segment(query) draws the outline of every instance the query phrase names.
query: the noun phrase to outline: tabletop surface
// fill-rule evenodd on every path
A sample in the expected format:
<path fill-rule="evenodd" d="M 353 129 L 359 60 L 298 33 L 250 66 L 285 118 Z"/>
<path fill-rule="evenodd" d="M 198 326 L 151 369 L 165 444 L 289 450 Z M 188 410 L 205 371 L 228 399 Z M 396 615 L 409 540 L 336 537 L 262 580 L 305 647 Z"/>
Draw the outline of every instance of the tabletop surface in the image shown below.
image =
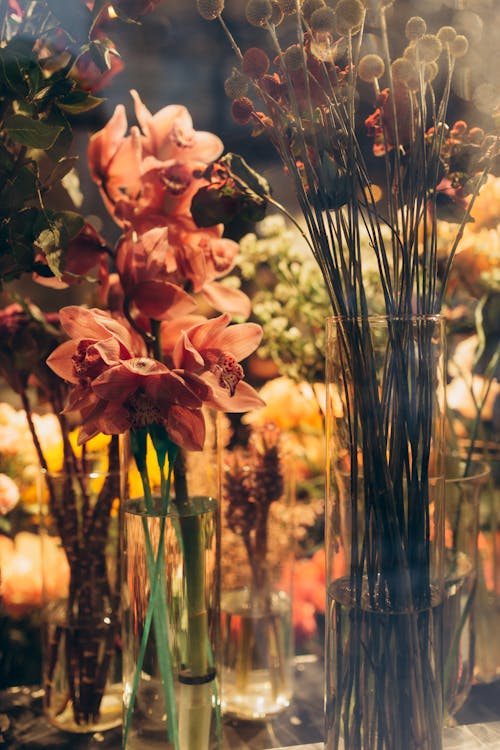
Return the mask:
<path fill-rule="evenodd" d="M 294 697 L 289 708 L 272 720 L 264 722 L 241 722 L 226 719 L 224 723 L 223 740 L 223 750 L 268 750 L 272 748 L 292 748 L 296 750 L 321 750 L 323 735 L 322 703 L 323 685 L 322 666 L 320 661 L 306 657 L 297 660 L 295 672 Z M 42 712 L 42 691 L 36 688 L 16 687 L 0 692 L 0 748 L 7 750 L 99 750 L 119 750 L 121 733 L 119 728 L 102 734 L 84 735 L 69 735 L 56 730 L 47 723 Z M 476 750 L 480 749 L 500 750 L 500 681 L 489 685 L 474 685 L 466 703 L 457 715 L 458 726 L 445 730 L 445 750 Z"/>

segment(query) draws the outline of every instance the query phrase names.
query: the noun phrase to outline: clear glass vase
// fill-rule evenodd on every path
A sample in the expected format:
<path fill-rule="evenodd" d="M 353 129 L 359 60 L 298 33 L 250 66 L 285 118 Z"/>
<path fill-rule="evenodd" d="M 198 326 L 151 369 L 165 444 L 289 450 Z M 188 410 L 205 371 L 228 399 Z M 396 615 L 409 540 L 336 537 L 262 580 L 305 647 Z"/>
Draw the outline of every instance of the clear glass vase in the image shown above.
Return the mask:
<path fill-rule="evenodd" d="M 377 316 L 360 319 L 334 318 L 327 321 L 327 478 L 325 545 L 327 570 L 325 740 L 326 750 L 440 750 L 442 744 L 443 705 L 441 628 L 444 592 L 444 369 L 443 324 L 439 317 L 394 318 Z"/>
<path fill-rule="evenodd" d="M 465 702 L 472 686 L 475 657 L 475 612 L 478 571 L 478 525 L 480 495 L 487 483 L 490 472 L 486 463 L 477 461 L 468 461 L 459 457 L 446 456 L 445 506 L 446 511 L 445 530 L 445 593 L 443 617 L 445 721 L 449 726 L 454 724 L 453 716 Z"/>
<path fill-rule="evenodd" d="M 481 490 L 479 505 L 478 566 L 478 576 L 475 606 L 475 631 L 476 639 L 474 677 L 475 681 L 486 684 L 500 679 L 500 640 L 498 636 L 500 625 L 500 450 L 497 443 L 483 443 L 477 440 L 474 447 L 474 458 L 487 464 L 490 470 L 488 480 Z"/>
<path fill-rule="evenodd" d="M 44 710 L 50 722 L 62 730 L 75 733 L 103 731 L 121 724 L 121 677 L 118 521 L 122 486 L 119 466 L 117 439 L 112 438 L 109 449 L 86 455 L 83 468 L 67 462 L 63 472 L 43 472 L 41 485 L 42 517 L 41 533 L 44 607 L 42 613 Z"/>
<path fill-rule="evenodd" d="M 223 481 L 221 564 L 222 575 L 221 616 L 222 707 L 225 714 L 244 720 L 264 719 L 280 712 L 289 705 L 293 691 L 293 663 L 294 647 L 292 613 L 293 526 L 291 517 L 293 489 L 290 458 L 280 448 L 278 430 L 268 425 L 258 431 L 258 437 L 251 449 L 235 448 L 225 453 Z"/>
<path fill-rule="evenodd" d="M 152 497 L 141 495 L 143 486 L 134 476 L 135 468 L 129 471 L 129 499 L 124 503 L 122 517 L 123 693 L 123 748 L 127 750 L 162 748 L 179 748 L 183 750 L 211 750 L 220 746 L 221 729 L 218 675 L 220 546 L 219 506 L 217 496 L 218 466 L 216 448 L 208 439 L 206 450 L 199 453 L 179 451 L 173 465 L 172 483 L 156 484 L 151 471 L 149 475 Z"/>

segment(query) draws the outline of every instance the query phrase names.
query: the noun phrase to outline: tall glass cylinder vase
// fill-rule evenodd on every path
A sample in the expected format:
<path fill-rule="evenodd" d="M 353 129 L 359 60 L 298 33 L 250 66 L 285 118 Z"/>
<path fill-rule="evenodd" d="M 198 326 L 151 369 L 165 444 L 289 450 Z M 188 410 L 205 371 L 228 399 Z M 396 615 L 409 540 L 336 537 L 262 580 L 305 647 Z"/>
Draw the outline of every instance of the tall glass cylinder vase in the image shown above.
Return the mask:
<path fill-rule="evenodd" d="M 264 427 L 254 428 L 248 449 L 238 446 L 225 452 L 222 484 L 221 629 L 222 707 L 225 714 L 244 720 L 264 719 L 277 714 L 289 705 L 293 689 L 293 667 L 294 641 L 292 612 L 293 521 L 292 517 L 293 485 L 291 459 L 280 447 L 280 432 L 271 422 Z"/>
<path fill-rule="evenodd" d="M 118 526 L 121 486 L 117 438 L 112 438 L 108 448 L 87 454 L 77 465 L 68 461 L 61 472 L 43 472 L 41 484 L 41 524 L 43 591 L 43 668 L 44 710 L 50 722 L 61 729 L 76 733 L 103 731 L 119 725 L 121 721 L 121 688 L 120 609 L 118 546 Z"/>
<path fill-rule="evenodd" d="M 448 725 L 454 725 L 454 715 L 461 707 L 467 698 L 472 685 L 476 642 L 475 617 L 478 570 L 478 525 L 480 496 L 487 484 L 490 471 L 488 465 L 483 462 L 465 459 L 455 456 L 446 456 L 445 505 L 446 510 L 445 531 L 445 594 L 443 620 L 444 648 L 444 678 L 445 720 Z"/>
<path fill-rule="evenodd" d="M 206 447 L 202 452 L 174 451 L 167 460 L 167 482 L 156 482 L 154 476 L 154 456 L 150 445 L 147 456 L 150 496 L 144 493 L 145 486 L 133 469 L 129 471 L 130 498 L 123 507 L 122 574 L 123 633 L 123 748 L 127 750 L 170 748 L 177 750 L 207 750 L 219 747 L 221 729 L 217 670 L 219 634 L 219 583 L 218 460 L 215 448 L 215 433 L 211 429 Z"/>
<path fill-rule="evenodd" d="M 442 746 L 443 705 L 441 628 L 444 590 L 444 367 L 443 324 L 439 316 L 390 318 L 378 316 L 359 319 L 333 318 L 327 321 L 327 499 L 325 539 L 327 569 L 326 662 L 326 750 L 439 750 Z"/>

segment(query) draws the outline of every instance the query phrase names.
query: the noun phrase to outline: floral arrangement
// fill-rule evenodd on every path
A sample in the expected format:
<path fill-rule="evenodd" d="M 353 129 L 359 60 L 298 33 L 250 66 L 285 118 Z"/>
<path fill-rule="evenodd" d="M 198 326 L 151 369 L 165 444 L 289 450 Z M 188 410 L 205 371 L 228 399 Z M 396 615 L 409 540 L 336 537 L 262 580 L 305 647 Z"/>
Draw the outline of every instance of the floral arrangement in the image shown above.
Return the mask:
<path fill-rule="evenodd" d="M 343 590 L 330 588 L 332 629 L 329 641 L 334 663 L 327 675 L 325 746 L 337 749 L 342 735 L 348 748 L 441 747 L 439 675 L 433 667 L 434 660 L 417 633 L 432 629 L 433 574 L 430 546 L 444 533 L 438 521 L 430 527 L 433 506 L 430 473 L 443 476 L 437 436 L 431 437 L 436 414 L 433 333 L 457 247 L 487 173 L 494 170 L 498 154 L 498 138 L 459 122 L 448 127 L 446 120 L 454 67 L 467 52 L 469 40 L 450 25 L 429 32 L 425 19 L 414 15 L 405 24 L 406 46 L 400 56 L 392 57 L 387 20 L 393 3 L 340 0 L 332 7 L 319 0 L 273 4 L 270 0 L 248 0 L 245 10 L 247 22 L 265 35 L 263 43 L 241 50 L 224 17 L 224 0 L 198 0 L 198 11 L 207 21 L 219 21 L 236 55 L 236 66 L 224 85 L 235 121 L 252 127 L 254 135 L 267 134 L 281 159 L 294 190 L 304 222 L 303 235 L 321 271 L 334 319 L 330 340 L 336 368 L 328 374 L 338 388 L 342 414 L 329 402 L 333 421 L 343 419 L 344 451 L 333 452 L 329 475 L 332 489 L 344 470 L 350 478 L 347 509 L 340 505 L 341 490 L 333 496 L 332 524 L 327 530 L 327 550 L 350 551 L 344 579 L 336 577 L 330 553 L 327 560 L 328 574 Z M 369 317 L 368 291 L 363 278 L 362 227 L 377 266 L 388 332 L 380 381 L 377 376 L 376 325 Z M 438 216 L 445 212 L 457 225 L 445 262 L 438 275 Z M 390 610 L 402 614 L 394 631 L 375 615 Z M 368 138 L 381 168 L 376 169 L 363 148 Z M 394 703 L 389 714 L 385 701 L 369 699 L 390 691 Z M 360 117 L 360 104 L 371 98 L 372 113 Z M 335 629 L 346 611 L 348 633 Z M 344 538 L 343 515 L 351 509 Z M 394 674 L 399 678 L 397 694 L 392 692 Z"/>
<path fill-rule="evenodd" d="M 56 522 L 69 567 L 67 614 L 72 625 L 89 612 L 89 595 L 96 599 L 101 588 L 116 627 L 117 589 L 107 574 L 105 556 L 112 514 L 119 494 L 118 435 L 130 430 L 132 451 L 141 477 L 147 510 L 152 506 L 151 486 L 146 457 L 148 443 L 153 445 L 161 478 L 163 515 L 169 511 L 173 486 L 177 505 L 189 502 L 182 476 L 183 452 L 202 449 L 205 437 L 204 409 L 247 410 L 263 402 L 246 382 L 240 362 L 257 347 L 262 333 L 255 323 L 229 326 L 233 313 L 245 319 L 251 307 L 245 294 L 218 283 L 233 266 L 238 244 L 224 238 L 222 223 L 197 226 L 190 206 L 195 194 L 208 184 L 203 172 L 222 154 L 223 144 L 214 134 L 195 131 L 188 110 L 180 105 L 170 105 L 153 115 L 133 91 L 137 124 L 128 131 L 124 105 L 118 106 L 109 123 L 89 140 L 88 166 L 105 205 L 122 232 L 113 248 L 75 211 L 51 209 L 51 190 L 77 180 L 74 158 L 68 156 L 73 117 L 101 104 L 95 94 L 123 66 L 107 30 L 111 13 L 126 21 L 137 21 L 156 7 L 157 0 L 117 0 L 113 3 L 79 2 L 70 11 L 58 0 L 35 3 L 10 0 L 2 28 L 2 169 L 5 211 L 0 218 L 1 279 L 4 284 L 30 273 L 33 281 L 55 290 L 96 280 L 90 306 L 70 306 L 48 315 L 25 299 L 17 298 L 0 313 L 0 370 L 21 401 L 36 454 L 46 480 L 48 510 Z M 79 726 L 98 719 L 109 648 L 93 634 L 70 643 L 70 688 L 65 700 Z M 43 400 L 58 422 L 62 445 L 63 493 L 53 475 L 33 407 L 35 398 Z M 91 458 L 91 438 L 106 434 L 107 479 L 97 492 L 80 478 Z M 164 631 L 167 614 L 152 596 L 153 619 Z M 171 674 L 163 673 L 168 709 L 175 715 Z M 253 198 L 234 186 L 235 212 Z M 57 628 L 49 649 L 55 660 L 63 630 Z M 167 727 L 176 748 L 180 739 L 174 722 Z M 152 582 L 161 559 L 150 560 L 149 574 Z M 77 443 L 69 437 L 76 423 L 81 425 Z M 196 656 L 203 652 L 205 642 L 200 635 Z M 194 589 L 204 571 L 194 570 Z M 201 540 L 191 531 L 193 551 Z M 134 701 L 133 688 L 124 741 Z M 50 698 L 51 673 L 45 700 Z M 105 658 L 96 670 L 99 654 Z"/>

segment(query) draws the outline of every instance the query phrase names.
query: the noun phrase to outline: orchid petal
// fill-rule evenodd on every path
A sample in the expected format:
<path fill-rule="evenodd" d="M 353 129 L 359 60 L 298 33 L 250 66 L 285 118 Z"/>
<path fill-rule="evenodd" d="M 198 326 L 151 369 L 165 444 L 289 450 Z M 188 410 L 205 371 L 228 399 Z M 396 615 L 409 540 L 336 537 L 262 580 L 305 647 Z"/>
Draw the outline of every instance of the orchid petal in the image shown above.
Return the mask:
<path fill-rule="evenodd" d="M 202 450 L 205 439 L 205 421 L 201 410 L 193 410 L 187 409 L 181 406 L 172 406 L 169 410 L 168 416 L 166 420 L 166 428 L 170 437 L 177 445 L 188 450 Z"/>
<path fill-rule="evenodd" d="M 228 390 L 219 385 L 217 379 L 212 373 L 204 373 L 202 377 L 205 379 L 212 388 L 213 394 L 212 398 L 207 401 L 207 405 L 215 409 L 232 413 L 249 411 L 255 409 L 265 406 L 265 403 L 254 388 L 244 381 L 240 381 L 237 386 L 233 396 L 230 395 Z"/>
<path fill-rule="evenodd" d="M 215 310 L 228 312 L 229 314 L 248 318 L 251 311 L 251 302 L 248 296 L 242 291 L 238 289 L 234 289 L 217 282 L 206 282 L 202 287 L 201 292 L 207 301 Z"/>
<path fill-rule="evenodd" d="M 74 370 L 72 358 L 77 349 L 78 341 L 72 340 L 61 343 L 50 355 L 45 362 L 55 374 L 70 383 L 79 383 L 79 378 L 74 374 Z"/>

